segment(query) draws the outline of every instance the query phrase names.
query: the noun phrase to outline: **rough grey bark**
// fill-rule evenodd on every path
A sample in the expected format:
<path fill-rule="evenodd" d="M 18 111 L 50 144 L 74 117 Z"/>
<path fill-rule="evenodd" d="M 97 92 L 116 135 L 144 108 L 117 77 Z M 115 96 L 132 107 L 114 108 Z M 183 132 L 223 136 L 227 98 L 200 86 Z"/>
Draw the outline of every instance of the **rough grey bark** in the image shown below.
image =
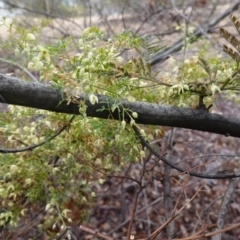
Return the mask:
<path fill-rule="evenodd" d="M 236 119 L 230 119 L 221 115 L 209 113 L 207 111 L 195 109 L 174 107 L 143 102 L 135 102 L 131 103 L 125 100 L 121 100 L 120 102 L 125 109 L 129 109 L 138 113 L 137 123 L 152 125 L 171 126 L 175 127 L 191 129 L 208 132 L 222 134 L 227 136 L 240 137 L 240 120 Z M 0 102 L 5 102 L 9 104 L 24 106 L 34 108 L 43 109 L 51 111 L 69 114 L 79 114 L 79 108 L 78 104 L 71 103 L 69 104 L 65 101 L 63 92 L 46 84 L 31 82 L 26 82 L 16 78 L 1 74 L 0 75 Z M 109 108 L 115 101 L 106 96 L 98 96 L 99 103 L 93 105 L 88 101 L 86 101 L 87 109 L 86 114 L 90 117 L 105 118 L 111 118 L 119 120 L 119 114 L 116 109 L 115 112 L 110 114 L 109 110 L 99 111 L 102 107 Z M 87 99 L 86 94 L 83 94 L 78 98 L 82 100 Z"/>

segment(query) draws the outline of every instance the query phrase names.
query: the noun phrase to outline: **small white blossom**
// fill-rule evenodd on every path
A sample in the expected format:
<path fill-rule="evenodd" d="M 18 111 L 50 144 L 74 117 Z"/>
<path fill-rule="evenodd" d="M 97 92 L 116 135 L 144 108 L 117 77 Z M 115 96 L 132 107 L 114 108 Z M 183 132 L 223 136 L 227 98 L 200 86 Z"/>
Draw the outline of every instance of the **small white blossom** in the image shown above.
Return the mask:
<path fill-rule="evenodd" d="M 124 129 L 125 129 L 126 125 L 126 121 L 122 120 L 121 123 L 121 128 Z"/>
<path fill-rule="evenodd" d="M 131 119 L 130 124 L 131 126 L 135 125 L 135 120 Z"/>
<path fill-rule="evenodd" d="M 93 55 L 93 53 L 91 52 L 89 52 L 87 57 L 89 58 L 87 59 L 91 59 Z"/>
<path fill-rule="evenodd" d="M 43 62 L 39 61 L 35 63 L 35 69 L 38 71 L 42 70 L 44 66 Z"/>
<path fill-rule="evenodd" d="M 174 59 L 171 55 L 168 60 L 169 64 L 176 64 L 176 59 Z"/>
<path fill-rule="evenodd" d="M 93 104 L 98 103 L 98 99 L 97 96 L 96 96 L 93 94 L 92 94 L 89 96 L 89 100 L 92 105 L 95 105 Z"/>
<path fill-rule="evenodd" d="M 172 71 L 175 73 L 178 73 L 179 69 L 179 67 L 177 66 L 175 66 Z"/>
<path fill-rule="evenodd" d="M 45 208 L 45 211 L 48 211 L 51 207 L 52 209 L 52 204 L 50 203 L 48 203 Z"/>
<path fill-rule="evenodd" d="M 35 34 L 29 33 L 28 33 L 26 37 L 26 41 L 30 41 L 28 42 L 33 41 L 36 39 L 34 35 Z"/>
<path fill-rule="evenodd" d="M 138 113 L 137 112 L 133 112 L 132 115 L 134 118 L 138 118 Z"/>
<path fill-rule="evenodd" d="M 221 92 L 220 88 L 216 85 L 212 84 L 211 88 L 210 88 L 212 92 L 213 96 L 214 96 L 216 92 L 220 92 L 219 93 Z"/>
<path fill-rule="evenodd" d="M 20 51 L 17 47 L 14 51 L 15 56 L 18 56 L 20 53 Z"/>
<path fill-rule="evenodd" d="M 40 60 L 44 60 L 48 62 L 48 64 L 51 60 L 51 59 L 48 49 L 47 49 L 40 45 L 38 45 L 38 50 L 40 51 L 38 55 L 38 57 Z"/>
<path fill-rule="evenodd" d="M 145 132 L 142 128 L 140 131 L 140 133 L 142 136 L 146 136 Z"/>
<path fill-rule="evenodd" d="M 84 68 L 81 68 L 79 72 L 79 76 L 82 76 L 80 77 L 84 76 L 85 70 Z"/>
<path fill-rule="evenodd" d="M 17 165 L 11 165 L 10 167 L 10 171 L 13 172 L 15 172 L 19 169 Z"/>
<path fill-rule="evenodd" d="M 120 57 L 116 57 L 116 61 L 120 63 L 124 62 L 123 61 L 123 58 L 119 56 Z"/>
<path fill-rule="evenodd" d="M 142 149 L 140 152 L 140 156 L 144 158 L 145 157 L 145 153 Z"/>
<path fill-rule="evenodd" d="M 76 71 L 72 73 L 72 77 L 73 79 L 77 79 L 77 72 Z"/>
<path fill-rule="evenodd" d="M 79 39 L 79 44 L 81 47 L 84 43 L 83 44 L 83 39 Z"/>
<path fill-rule="evenodd" d="M 84 29 L 83 33 L 84 35 L 88 35 L 91 31 L 91 27 L 87 27 L 89 28 Z"/>
<path fill-rule="evenodd" d="M 32 179 L 28 178 L 26 179 L 25 180 L 25 184 L 27 185 L 31 185 L 32 181 Z"/>
<path fill-rule="evenodd" d="M 129 102 L 135 102 L 136 101 L 134 97 L 130 96 L 127 98 Z"/>
<path fill-rule="evenodd" d="M 186 90 L 189 90 L 189 88 L 187 84 L 179 83 L 180 84 L 176 84 L 171 87 L 170 90 L 173 89 L 177 89 L 178 94 L 183 93 L 185 89 Z"/>
<path fill-rule="evenodd" d="M 34 67 L 34 63 L 33 62 L 29 62 L 28 64 L 28 68 L 31 69 L 35 68 Z"/>

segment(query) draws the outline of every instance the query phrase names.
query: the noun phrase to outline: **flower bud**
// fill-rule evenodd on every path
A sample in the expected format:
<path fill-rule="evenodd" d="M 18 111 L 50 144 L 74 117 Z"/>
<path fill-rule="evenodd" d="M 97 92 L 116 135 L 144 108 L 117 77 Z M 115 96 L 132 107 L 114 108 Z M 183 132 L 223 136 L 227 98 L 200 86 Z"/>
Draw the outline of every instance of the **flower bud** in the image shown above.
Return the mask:
<path fill-rule="evenodd" d="M 132 116 L 135 118 L 138 118 L 138 113 L 136 112 L 132 112 Z"/>
<path fill-rule="evenodd" d="M 125 129 L 126 125 L 126 121 L 122 120 L 121 123 L 122 130 L 123 129 Z"/>
<path fill-rule="evenodd" d="M 35 38 L 34 34 L 30 33 L 28 33 L 26 37 L 26 41 L 30 41 L 28 42 L 33 41 L 35 40 Z"/>

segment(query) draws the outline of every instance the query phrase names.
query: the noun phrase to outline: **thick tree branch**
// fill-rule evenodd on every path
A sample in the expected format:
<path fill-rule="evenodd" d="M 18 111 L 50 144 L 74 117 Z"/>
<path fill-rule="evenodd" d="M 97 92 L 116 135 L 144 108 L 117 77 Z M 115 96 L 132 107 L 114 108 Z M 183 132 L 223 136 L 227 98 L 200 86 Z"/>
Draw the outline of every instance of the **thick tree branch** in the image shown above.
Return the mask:
<path fill-rule="evenodd" d="M 208 113 L 207 111 L 195 109 L 173 107 L 143 102 L 137 102 L 131 103 L 125 100 L 121 100 L 121 103 L 124 108 L 138 113 L 137 123 L 143 124 L 169 126 L 191 129 L 226 135 L 227 136 L 240 137 L 240 120 L 234 119 L 230 119 L 221 115 Z M 35 82 L 26 82 L 16 78 L 1 74 L 0 75 L 0 96 L 1 94 L 0 102 L 16 105 L 19 105 L 28 107 L 69 114 L 79 114 L 79 108 L 78 104 L 71 103 L 69 104 L 63 100 L 65 95 L 49 85 Z M 86 103 L 88 107 L 86 112 L 89 117 L 94 117 L 106 119 L 111 118 L 119 120 L 119 113 L 116 111 L 110 114 L 109 110 L 97 111 L 103 107 L 108 108 L 114 101 L 106 96 L 98 96 L 99 103 L 92 105 L 88 100 Z M 79 99 L 83 100 L 87 98 L 86 94 L 82 94 Z"/>

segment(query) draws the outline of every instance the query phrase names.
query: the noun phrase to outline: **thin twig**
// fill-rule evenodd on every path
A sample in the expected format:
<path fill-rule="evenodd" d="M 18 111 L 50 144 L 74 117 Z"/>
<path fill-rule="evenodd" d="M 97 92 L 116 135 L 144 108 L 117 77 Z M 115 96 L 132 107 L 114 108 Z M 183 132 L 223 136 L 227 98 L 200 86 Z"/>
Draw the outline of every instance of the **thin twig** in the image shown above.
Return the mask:
<path fill-rule="evenodd" d="M 232 230 L 232 229 L 240 227 L 240 223 L 237 223 L 233 225 L 222 229 L 220 230 L 215 231 L 208 233 L 202 234 L 195 236 L 191 236 L 184 238 L 176 238 L 172 240 L 189 240 L 200 239 L 204 238 L 206 239 L 208 237 L 214 236 L 214 235 L 226 232 Z"/>
<path fill-rule="evenodd" d="M 150 62 L 151 65 L 154 65 L 160 62 L 165 60 L 174 52 L 178 51 L 183 48 L 184 43 L 183 38 L 181 38 L 170 46 L 158 52 L 151 57 Z M 218 16 L 214 19 L 205 27 L 204 28 L 204 32 L 207 32 L 223 19 L 235 10 L 237 10 L 239 5 L 240 5 L 240 1 L 237 1 L 234 5 L 225 11 L 225 12 Z M 193 33 L 193 35 L 196 37 L 189 39 L 190 42 L 194 42 L 195 41 L 203 34 L 200 30 L 196 28 Z"/>
<path fill-rule="evenodd" d="M 189 17 L 185 16 L 177 7 L 174 0 L 170 0 L 173 8 L 186 22 L 188 24 L 189 24 L 191 15 L 192 15 L 192 13 L 194 5 L 192 6 L 191 11 Z M 192 22 L 192 25 L 196 27 L 195 28 L 201 32 L 201 34 L 213 44 L 213 42 L 209 37 L 204 29 L 198 25 L 197 25 Z M 186 38 L 186 35 L 183 37 Z M 183 47 L 186 48 L 186 46 Z M 186 30 L 187 32 L 187 27 Z"/>
<path fill-rule="evenodd" d="M 180 198 L 183 192 L 185 193 L 185 189 L 189 180 L 189 177 L 188 179 L 187 177 L 182 185 L 181 189 L 181 193 L 179 194 L 175 205 L 173 211 L 173 213 L 176 213 L 177 211 L 178 203 L 180 202 Z"/>
<path fill-rule="evenodd" d="M 131 238 L 131 232 L 133 224 L 135 217 L 138 201 L 139 195 L 143 190 L 143 189 L 147 186 L 143 184 L 143 179 L 145 171 L 146 163 L 145 159 L 143 159 L 143 164 L 141 173 L 139 181 L 138 180 L 139 189 L 135 195 L 134 201 L 133 204 L 133 208 L 131 212 L 131 215 L 129 224 L 127 232 L 127 240 L 130 240 Z"/>
<path fill-rule="evenodd" d="M 152 202 L 147 206 L 142 207 L 141 209 L 137 210 L 135 216 L 140 213 L 144 211 L 147 207 L 152 206 L 153 206 L 163 200 L 163 199 L 164 198 L 160 197 L 158 198 Z M 127 219 L 123 222 L 120 224 L 115 228 L 109 232 L 107 233 L 110 235 L 115 232 L 122 227 L 127 224 L 130 220 L 130 218 Z"/>
<path fill-rule="evenodd" d="M 19 68 L 23 71 L 30 77 L 31 77 L 31 79 L 35 82 L 39 82 L 35 76 L 29 71 L 25 68 L 19 64 L 15 62 L 5 59 L 0 57 L 0 61 L 8 63 L 18 67 Z"/>
<path fill-rule="evenodd" d="M 163 224 L 156 230 L 151 234 L 149 238 L 145 239 L 147 240 L 148 239 L 152 240 L 156 238 L 159 233 L 166 227 L 177 217 L 181 214 L 181 213 L 187 206 L 197 195 L 197 194 L 201 191 L 202 187 L 201 185 L 200 187 L 197 191 L 183 206 L 177 211 Z"/>
<path fill-rule="evenodd" d="M 95 231 L 89 228 L 82 225 L 80 225 L 79 228 L 80 229 L 84 231 L 92 234 L 99 237 L 109 240 L 114 240 L 113 238 L 106 235 L 98 232 L 99 231 Z"/>
<path fill-rule="evenodd" d="M 29 13 L 33 13 L 39 15 L 44 16 L 48 18 L 57 19 L 61 19 L 69 22 L 81 29 L 83 28 L 75 21 L 70 18 L 64 17 L 62 16 L 64 15 L 59 16 L 55 16 L 51 14 L 49 14 L 45 11 L 40 11 L 33 9 L 35 10 L 25 7 L 20 6 L 22 5 L 17 5 L 12 3 L 8 1 L 4 1 L 4 3 L 8 5 L 14 9 L 14 8 L 19 10 L 20 9 L 28 12 Z"/>

